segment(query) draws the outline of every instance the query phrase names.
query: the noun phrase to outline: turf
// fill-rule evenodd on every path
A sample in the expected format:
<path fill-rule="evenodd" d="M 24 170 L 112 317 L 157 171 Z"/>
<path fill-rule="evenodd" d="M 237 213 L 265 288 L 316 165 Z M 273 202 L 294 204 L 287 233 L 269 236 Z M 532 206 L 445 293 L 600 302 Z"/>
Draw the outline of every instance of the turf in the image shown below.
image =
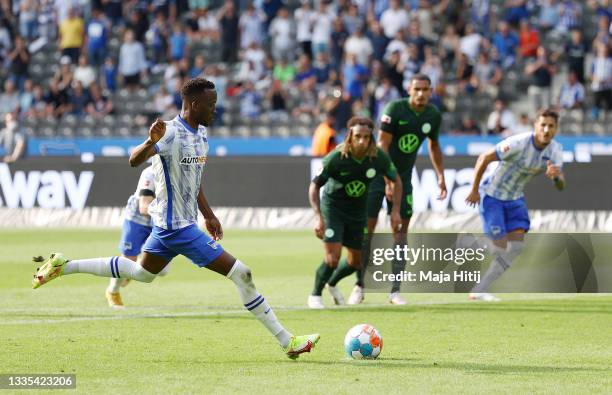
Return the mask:
<path fill-rule="evenodd" d="M 243 311 L 232 283 L 181 258 L 174 260 L 169 275 L 150 284 L 131 284 L 122 291 L 128 308 L 120 313 L 108 310 L 103 293 L 108 280 L 86 275 L 73 275 L 61 278 L 36 290 L 29 289 L 34 266 L 30 256 L 61 251 L 71 258 L 115 255 L 119 230 L 0 231 L 0 373 L 76 373 L 78 393 L 97 393 L 420 393 L 612 393 L 612 296 L 541 295 L 506 295 L 506 301 L 492 304 L 466 302 L 465 295 L 406 295 L 411 303 L 405 307 L 387 306 L 384 294 L 367 294 L 365 305 L 355 308 L 331 308 L 322 312 L 303 309 L 322 253 L 321 244 L 308 232 L 262 232 L 226 231 L 223 247 L 252 267 L 256 284 L 287 328 L 297 333 L 321 332 L 322 338 L 315 350 L 296 361 L 286 359 L 272 338 L 251 315 Z M 365 321 L 377 327 L 384 337 L 384 348 L 378 361 L 357 361 L 346 358 L 342 342 L 348 328 Z M 339 284 L 346 296 L 349 292 L 352 280 Z"/>

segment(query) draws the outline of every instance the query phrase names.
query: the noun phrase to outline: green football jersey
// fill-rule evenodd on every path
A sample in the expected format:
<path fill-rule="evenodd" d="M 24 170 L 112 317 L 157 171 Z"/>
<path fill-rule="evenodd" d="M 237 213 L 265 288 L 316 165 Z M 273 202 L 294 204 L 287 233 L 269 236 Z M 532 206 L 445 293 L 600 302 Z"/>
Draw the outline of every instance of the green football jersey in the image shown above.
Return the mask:
<path fill-rule="evenodd" d="M 392 134 L 392 141 L 389 147 L 389 155 L 400 174 L 404 175 L 407 171 L 411 172 L 415 162 L 419 148 L 426 137 L 437 142 L 442 118 L 439 110 L 434 106 L 429 103 L 421 113 L 415 112 L 409 105 L 408 98 L 402 98 L 388 103 L 385 107 L 380 119 L 381 123 L 380 130 Z"/>
<path fill-rule="evenodd" d="M 397 172 L 389 156 L 378 147 L 376 158 L 365 157 L 360 161 L 351 156 L 343 157 L 338 147 L 324 158 L 322 171 L 313 181 L 320 186 L 325 185 L 322 203 L 322 210 L 339 210 L 347 221 L 362 221 L 366 220 L 367 194 L 368 186 L 377 175 L 383 175 L 391 179 L 396 179 Z"/>

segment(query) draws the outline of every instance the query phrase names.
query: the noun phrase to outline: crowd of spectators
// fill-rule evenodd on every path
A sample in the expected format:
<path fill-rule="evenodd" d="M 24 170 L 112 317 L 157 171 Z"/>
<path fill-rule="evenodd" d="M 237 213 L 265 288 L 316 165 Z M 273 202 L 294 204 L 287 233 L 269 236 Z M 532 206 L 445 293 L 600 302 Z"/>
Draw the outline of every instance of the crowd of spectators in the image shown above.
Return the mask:
<path fill-rule="evenodd" d="M 512 133 L 520 129 L 520 122 L 510 109 L 516 100 L 529 101 L 530 109 L 554 105 L 579 117 L 602 121 L 612 105 L 611 6 L 608 0 L 464 0 L 320 0 L 285 3 L 281 0 L 227 1 L 220 4 L 211 0 L 0 0 L 0 62 L 3 66 L 0 114 L 13 113 L 21 117 L 106 116 L 117 111 L 112 99 L 119 89 L 134 92 L 144 89 L 151 102 L 153 115 L 175 114 L 180 104 L 178 89 L 185 79 L 202 75 L 215 82 L 219 91 L 217 124 L 239 121 L 253 124 L 263 116 L 272 121 L 286 121 L 295 117 L 312 120 L 313 125 L 332 112 L 336 130 L 341 131 L 351 115 L 378 117 L 385 103 L 405 95 L 411 75 L 421 72 L 431 77 L 434 92 L 432 100 L 442 111 L 452 113 L 471 97 L 489 98 L 481 102 L 489 106 L 486 114 L 461 112 L 443 133 L 470 134 Z M 58 69 L 49 80 L 33 81 L 28 68 L 34 52 L 44 50 L 46 43 L 56 43 L 60 52 Z M 528 91 L 504 96 L 503 81 L 512 73 L 528 80 Z M 196 42 L 220 49 L 218 59 L 203 50 L 194 51 Z M 117 51 L 110 50 L 112 39 L 120 40 Z M 563 76 L 563 85 L 554 87 L 555 76 Z M 164 76 L 154 82 L 152 75 Z"/>

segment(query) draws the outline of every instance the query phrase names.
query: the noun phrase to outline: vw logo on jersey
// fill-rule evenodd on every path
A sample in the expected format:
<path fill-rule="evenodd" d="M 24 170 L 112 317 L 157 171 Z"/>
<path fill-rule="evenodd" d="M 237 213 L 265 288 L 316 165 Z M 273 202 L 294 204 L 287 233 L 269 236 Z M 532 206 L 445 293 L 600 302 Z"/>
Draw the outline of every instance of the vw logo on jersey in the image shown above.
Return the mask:
<path fill-rule="evenodd" d="M 376 174 L 376 170 L 373 168 L 371 168 L 366 171 L 366 177 L 369 178 L 374 178 Z"/>
<path fill-rule="evenodd" d="M 345 190 L 348 196 L 351 197 L 356 198 L 362 196 L 365 192 L 367 188 L 365 184 L 359 180 L 355 180 L 345 185 Z"/>
<path fill-rule="evenodd" d="M 422 133 L 427 134 L 431 131 L 431 125 L 430 123 L 426 123 L 422 125 Z"/>

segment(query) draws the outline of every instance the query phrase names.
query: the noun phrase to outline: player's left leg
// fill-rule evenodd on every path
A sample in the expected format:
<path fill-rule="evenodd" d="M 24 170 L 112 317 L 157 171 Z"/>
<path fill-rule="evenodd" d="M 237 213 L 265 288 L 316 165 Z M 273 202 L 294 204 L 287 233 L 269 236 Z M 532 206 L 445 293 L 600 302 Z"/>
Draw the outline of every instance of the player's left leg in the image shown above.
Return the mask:
<path fill-rule="evenodd" d="M 199 267 L 205 267 L 230 279 L 236 286 L 241 299 L 244 305 L 268 330 L 274 336 L 290 358 L 297 358 L 301 353 L 309 352 L 319 340 L 319 334 L 300 336 L 294 336 L 281 325 L 274 312 L 265 299 L 257 290 L 253 282 L 251 269 L 228 253 L 216 242 L 194 225 L 185 229 L 165 240 L 166 245 L 174 251 L 187 257 Z"/>
<path fill-rule="evenodd" d="M 518 200 L 504 202 L 500 205 L 503 209 L 503 224 L 499 224 L 494 228 L 499 231 L 498 236 L 492 240 L 494 246 L 493 259 L 487 271 L 479 283 L 474 287 L 473 292 L 470 296 L 473 299 L 478 299 L 490 301 L 500 300 L 489 294 L 489 289 L 492 283 L 500 277 L 513 263 L 523 250 L 525 233 L 529 230 L 530 224 L 527 208 L 523 198 Z M 489 227 L 496 221 L 501 221 L 501 219 L 488 219 Z M 501 217 L 501 214 L 493 214 L 493 218 Z M 497 209 L 489 209 L 497 213 Z"/>
<path fill-rule="evenodd" d="M 406 183 L 406 188 L 402 194 L 402 198 L 400 210 L 401 220 L 401 228 L 393 233 L 394 239 L 394 243 L 397 245 L 403 245 L 407 244 L 407 237 L 411 218 L 413 210 L 412 184 L 410 179 L 403 178 L 402 181 Z M 389 297 L 389 303 L 396 305 L 405 305 L 406 303 L 405 299 L 401 296 L 400 291 L 401 281 L 394 281 Z M 395 260 L 392 267 L 393 273 L 397 276 L 405 267 L 405 261 Z"/>

